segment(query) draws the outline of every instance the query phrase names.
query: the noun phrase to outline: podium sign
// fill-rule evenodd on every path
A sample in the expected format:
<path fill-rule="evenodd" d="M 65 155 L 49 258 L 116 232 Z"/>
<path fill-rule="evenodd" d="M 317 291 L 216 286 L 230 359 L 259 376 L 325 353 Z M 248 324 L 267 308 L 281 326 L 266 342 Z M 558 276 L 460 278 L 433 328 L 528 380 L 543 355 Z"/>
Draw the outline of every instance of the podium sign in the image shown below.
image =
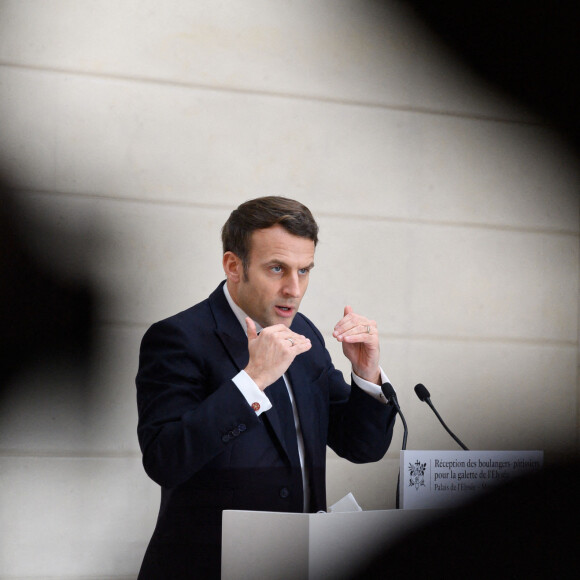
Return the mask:
<path fill-rule="evenodd" d="M 524 474 L 541 469 L 543 462 L 543 451 L 425 451 L 407 450 L 400 453 L 400 483 L 399 506 L 403 509 L 443 508 L 457 505 L 472 499 L 479 493 Z"/>

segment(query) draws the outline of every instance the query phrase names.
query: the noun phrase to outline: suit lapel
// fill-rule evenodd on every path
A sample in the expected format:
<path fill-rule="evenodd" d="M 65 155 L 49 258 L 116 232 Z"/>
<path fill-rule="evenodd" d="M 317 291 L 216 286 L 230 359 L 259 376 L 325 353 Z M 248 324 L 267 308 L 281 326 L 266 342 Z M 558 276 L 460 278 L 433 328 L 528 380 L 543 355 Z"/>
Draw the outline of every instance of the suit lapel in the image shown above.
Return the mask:
<path fill-rule="evenodd" d="M 277 437 L 280 441 L 289 460 L 290 464 L 299 465 L 299 456 L 297 442 L 297 437 L 292 406 L 285 381 L 281 376 L 275 383 L 266 388 L 265 393 L 272 403 L 273 407 L 265 413 L 265 417 L 269 420 L 275 432 Z"/>
<path fill-rule="evenodd" d="M 247 337 L 238 320 L 231 309 L 224 294 L 223 287 L 224 282 L 210 295 L 209 300 L 216 324 L 216 333 L 223 345 L 226 352 L 240 371 L 246 367 L 249 360 L 249 356 L 247 344 Z M 281 419 L 274 404 L 272 408 L 262 415 L 270 424 L 275 435 L 290 460 L 290 454 L 287 449 Z M 268 397 L 268 389 L 265 393 Z"/>
<path fill-rule="evenodd" d="M 320 393 L 314 391 L 317 387 L 314 383 L 316 378 L 313 374 L 313 369 L 319 367 L 313 362 L 309 351 L 296 357 L 287 372 L 288 377 L 291 382 L 301 428 L 306 454 L 312 460 L 316 459 L 313 454 L 317 446 L 313 443 L 319 440 L 320 436 L 319 418 L 324 412 L 320 407 L 321 402 Z M 315 338 L 309 325 L 305 323 L 301 316 L 297 314 L 290 328 L 295 332 L 308 337 L 312 340 Z"/>
<path fill-rule="evenodd" d="M 239 370 L 244 369 L 247 365 L 249 358 L 246 335 L 244 331 L 229 305 L 224 294 L 222 282 L 218 287 L 209 297 L 209 301 L 216 325 L 215 331 L 223 345 L 225 350 Z"/>

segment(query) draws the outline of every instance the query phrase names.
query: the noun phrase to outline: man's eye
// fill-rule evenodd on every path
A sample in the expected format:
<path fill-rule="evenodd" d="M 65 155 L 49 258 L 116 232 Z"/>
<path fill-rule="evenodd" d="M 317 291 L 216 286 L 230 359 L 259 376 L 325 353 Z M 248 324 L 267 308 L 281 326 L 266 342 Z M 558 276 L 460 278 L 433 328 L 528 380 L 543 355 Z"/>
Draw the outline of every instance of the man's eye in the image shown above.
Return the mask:
<path fill-rule="evenodd" d="M 304 275 L 309 273 L 309 269 L 308 268 L 304 268 L 299 270 L 299 274 Z"/>
<path fill-rule="evenodd" d="M 280 273 L 282 270 L 281 266 L 272 266 L 271 269 L 272 272 L 276 273 Z"/>

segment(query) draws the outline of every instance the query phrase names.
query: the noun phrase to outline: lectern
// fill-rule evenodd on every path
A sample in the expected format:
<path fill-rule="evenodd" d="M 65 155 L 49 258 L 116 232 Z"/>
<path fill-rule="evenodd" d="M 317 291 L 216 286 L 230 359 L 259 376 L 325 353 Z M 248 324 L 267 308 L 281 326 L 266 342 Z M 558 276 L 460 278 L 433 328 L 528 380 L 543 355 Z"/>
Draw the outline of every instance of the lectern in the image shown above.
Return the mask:
<path fill-rule="evenodd" d="M 307 514 L 241 511 L 224 511 L 222 539 L 222 580 L 240 580 L 260 578 L 271 580 L 333 580 L 349 578 L 381 551 L 386 549 L 403 535 L 441 514 L 442 509 L 458 505 L 472 499 L 487 489 L 521 475 L 541 468 L 543 461 L 543 451 L 413 451 L 405 450 L 400 455 L 401 493 L 401 510 L 359 511 Z"/>
<path fill-rule="evenodd" d="M 261 577 L 270 580 L 324 579 L 335 580 L 349 577 L 381 550 L 385 549 L 402 535 L 437 515 L 438 510 L 420 509 L 416 510 L 390 510 L 335 513 L 301 514 L 228 510 L 223 512 L 222 553 L 222 580 L 254 580 Z"/>

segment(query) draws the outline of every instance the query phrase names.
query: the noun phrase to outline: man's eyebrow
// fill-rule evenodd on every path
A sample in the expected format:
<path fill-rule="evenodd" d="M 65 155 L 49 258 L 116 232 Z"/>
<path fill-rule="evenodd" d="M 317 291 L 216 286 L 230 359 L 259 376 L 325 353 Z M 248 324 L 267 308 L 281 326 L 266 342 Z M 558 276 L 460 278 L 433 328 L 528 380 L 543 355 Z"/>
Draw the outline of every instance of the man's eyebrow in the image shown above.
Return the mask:
<path fill-rule="evenodd" d="M 269 267 L 273 265 L 277 265 L 281 266 L 285 268 L 289 268 L 289 265 L 283 260 L 273 258 L 264 263 L 265 267 Z M 314 262 L 311 262 L 311 263 L 305 266 L 301 266 L 297 269 L 311 269 L 315 266 Z"/>

